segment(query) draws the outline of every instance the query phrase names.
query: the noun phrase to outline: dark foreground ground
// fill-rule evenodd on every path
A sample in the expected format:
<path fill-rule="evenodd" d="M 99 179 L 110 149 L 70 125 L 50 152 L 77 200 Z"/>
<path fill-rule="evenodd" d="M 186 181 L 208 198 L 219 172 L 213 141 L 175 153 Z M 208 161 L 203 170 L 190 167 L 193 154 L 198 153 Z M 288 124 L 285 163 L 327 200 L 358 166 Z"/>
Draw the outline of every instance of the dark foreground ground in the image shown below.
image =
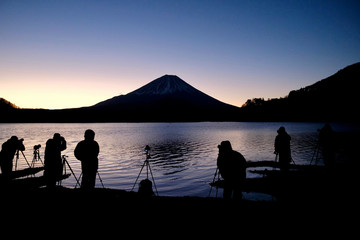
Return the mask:
<path fill-rule="evenodd" d="M 137 194 L 120 190 L 106 189 L 96 189 L 90 192 L 85 192 L 78 189 L 68 189 L 62 188 L 54 191 L 39 189 L 7 195 L 2 194 L 0 202 L 2 207 L 1 222 L 1 230 L 4 236 L 21 234 L 25 238 L 29 237 L 40 236 L 47 238 L 61 238 L 82 239 L 90 237 L 97 239 L 126 238 L 140 238 L 152 236 L 171 239 L 178 238 L 221 238 L 225 239 L 251 237 L 256 239 L 278 237 L 289 239 L 295 237 L 310 237 L 340 236 L 345 239 L 358 231 L 358 210 L 359 200 L 341 197 L 340 193 L 334 193 L 334 197 L 330 199 L 326 196 L 316 196 L 312 201 L 304 199 L 269 202 L 257 201 L 244 201 L 226 200 L 219 198 L 182 197 L 163 197 L 141 198 Z"/>
<path fill-rule="evenodd" d="M 25 231 L 27 236 L 44 234 L 46 238 L 59 236 L 72 237 L 75 232 L 77 237 L 81 238 L 85 235 L 104 238 L 110 238 L 124 236 L 134 237 L 138 236 L 147 237 L 151 235 L 169 238 L 182 237 L 193 238 L 195 233 L 201 236 L 220 237 L 225 239 L 224 235 L 238 236 L 249 234 L 253 237 L 274 237 L 283 236 L 287 238 L 298 237 L 312 237 L 337 236 L 345 239 L 358 230 L 359 205 L 360 203 L 357 168 L 348 168 L 344 171 L 329 174 L 322 168 L 307 167 L 302 170 L 290 172 L 286 174 L 276 171 L 266 171 L 266 177 L 247 181 L 248 190 L 253 190 L 275 194 L 277 200 L 269 202 L 265 201 L 227 200 L 220 198 L 182 197 L 168 197 L 164 196 L 145 198 L 140 196 L 136 193 L 120 190 L 99 188 L 92 191 L 85 191 L 78 189 L 58 188 L 51 191 L 45 188 L 38 188 L 30 190 L 12 191 L 0 191 L 1 221 L 0 230 L 5 231 L 12 228 L 12 234 Z"/>
<path fill-rule="evenodd" d="M 207 222 L 228 219 L 230 215 L 237 219 L 242 219 L 262 221 L 269 221 L 273 218 L 283 218 L 289 220 L 294 220 L 305 217 L 314 223 L 318 220 L 330 218 L 336 221 L 343 221 L 355 214 L 359 203 L 359 196 L 349 193 L 349 189 L 343 192 L 336 191 L 332 193 L 328 191 L 319 193 L 313 193 L 313 196 L 306 196 L 296 199 L 292 197 L 284 200 L 270 201 L 227 200 L 220 198 L 182 197 L 169 197 L 163 196 L 146 198 L 140 197 L 137 193 L 121 190 L 97 188 L 92 191 L 84 191 L 77 189 L 60 188 L 51 191 L 43 188 L 6 195 L 2 194 L 1 201 L 4 209 L 11 209 L 7 213 L 8 217 L 19 218 L 35 217 L 54 218 L 64 216 L 84 221 L 89 220 L 87 216 L 98 219 L 125 218 L 133 219 L 144 218 L 160 218 L 171 220 L 185 218 L 188 222 L 197 220 Z"/>

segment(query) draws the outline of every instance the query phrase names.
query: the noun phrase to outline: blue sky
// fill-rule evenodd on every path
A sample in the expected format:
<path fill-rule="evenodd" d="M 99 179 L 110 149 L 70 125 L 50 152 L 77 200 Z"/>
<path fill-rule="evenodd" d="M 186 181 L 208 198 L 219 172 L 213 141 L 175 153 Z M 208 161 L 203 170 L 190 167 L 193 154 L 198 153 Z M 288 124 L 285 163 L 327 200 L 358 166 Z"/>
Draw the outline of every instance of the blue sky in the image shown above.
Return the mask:
<path fill-rule="evenodd" d="M 248 98 L 261 97 L 268 98 L 283 97 L 291 90 L 306 86 L 324 78 L 349 65 L 360 61 L 360 1 L 330 1 L 325 0 L 311 1 L 175 1 L 65 1 L 16 1 L 0 0 L 0 96 L 24 108 L 63 108 L 88 106 L 117 95 L 130 92 L 165 74 L 174 74 L 200 90 L 226 103 L 241 106 Z"/>

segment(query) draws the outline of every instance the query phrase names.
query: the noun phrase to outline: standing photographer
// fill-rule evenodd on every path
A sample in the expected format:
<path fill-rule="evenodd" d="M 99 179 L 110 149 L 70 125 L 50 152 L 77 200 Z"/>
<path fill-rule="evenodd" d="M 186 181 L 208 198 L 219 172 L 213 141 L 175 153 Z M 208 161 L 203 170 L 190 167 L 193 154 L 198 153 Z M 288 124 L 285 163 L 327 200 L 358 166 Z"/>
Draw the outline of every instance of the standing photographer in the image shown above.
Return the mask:
<path fill-rule="evenodd" d="M 47 187 L 55 187 L 57 178 L 62 175 L 63 165 L 62 167 L 61 151 L 65 150 L 67 146 L 66 144 L 66 140 L 59 133 L 55 133 L 52 139 L 50 139 L 46 142 L 45 155 L 44 176 L 47 180 Z"/>
<path fill-rule="evenodd" d="M 95 187 L 96 175 L 98 168 L 98 164 L 99 144 L 94 140 L 95 136 L 95 132 L 91 129 L 85 130 L 84 140 L 79 142 L 74 150 L 74 154 L 77 159 L 81 161 L 82 175 L 81 189 L 92 189 Z"/>
<path fill-rule="evenodd" d="M 11 174 L 13 166 L 13 159 L 15 154 L 17 150 L 24 151 L 25 149 L 25 145 L 24 147 L 23 142 L 24 138 L 19 140 L 17 136 L 12 136 L 12 137 L 2 144 L 2 149 L 0 155 L 0 160 L 1 170 L 4 177 L 8 177 Z"/>
<path fill-rule="evenodd" d="M 291 139 L 290 135 L 286 132 L 285 127 L 281 126 L 277 131 L 278 135 L 276 136 L 275 141 L 274 147 L 275 149 L 274 154 L 278 155 L 279 156 L 279 160 L 280 170 L 288 170 L 292 157 L 291 159 L 291 154 L 290 143 Z"/>

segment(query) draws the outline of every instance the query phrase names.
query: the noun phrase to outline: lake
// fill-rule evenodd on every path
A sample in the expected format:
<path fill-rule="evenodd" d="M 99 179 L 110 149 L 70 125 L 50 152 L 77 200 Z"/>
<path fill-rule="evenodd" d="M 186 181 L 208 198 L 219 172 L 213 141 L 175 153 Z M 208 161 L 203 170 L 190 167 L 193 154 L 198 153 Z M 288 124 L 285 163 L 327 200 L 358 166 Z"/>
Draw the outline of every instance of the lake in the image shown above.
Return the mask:
<path fill-rule="evenodd" d="M 234 150 L 241 152 L 248 161 L 274 160 L 274 140 L 279 126 L 284 126 L 291 137 L 292 156 L 296 164 L 309 164 L 311 160 L 318 138 L 317 129 L 323 127 L 323 123 L 276 123 L 262 122 L 258 123 L 236 122 L 197 122 L 195 123 L 72 123 L 0 124 L 0 140 L 1 144 L 14 135 L 24 139 L 26 149 L 24 153 L 27 159 L 31 163 L 33 156 L 33 146 L 41 143 L 40 154 L 43 161 L 46 141 L 57 132 L 64 136 L 67 142 L 67 149 L 61 153 L 68 156 L 68 161 L 78 178 L 81 173 L 80 163 L 74 156 L 74 149 L 79 141 L 83 140 L 83 136 L 86 129 L 92 129 L 96 132 L 95 140 L 100 144 L 99 165 L 99 174 L 106 188 L 130 190 L 134 184 L 146 157 L 144 149 L 147 144 L 151 147 L 151 155 L 150 164 L 159 195 L 166 196 L 208 196 L 210 189 L 209 184 L 215 175 L 218 146 L 222 140 L 229 140 Z M 331 124 L 335 131 L 350 131 L 351 126 L 340 124 Z M 63 181 L 62 185 L 73 188 L 77 183 L 72 175 L 71 177 Z M 26 162 L 21 155 L 16 169 L 22 169 L 27 167 Z M 243 196 L 249 199 L 263 199 L 267 197 L 250 193 Z M 145 167 L 137 183 L 146 177 Z M 259 177 L 254 174 L 248 173 L 247 177 Z M 97 177 L 97 187 L 101 187 L 101 183 Z M 42 166 L 39 161 L 34 166 Z M 216 196 L 214 189 L 211 196 Z M 137 192 L 138 185 L 134 188 Z M 219 191 L 219 196 L 223 195 Z"/>

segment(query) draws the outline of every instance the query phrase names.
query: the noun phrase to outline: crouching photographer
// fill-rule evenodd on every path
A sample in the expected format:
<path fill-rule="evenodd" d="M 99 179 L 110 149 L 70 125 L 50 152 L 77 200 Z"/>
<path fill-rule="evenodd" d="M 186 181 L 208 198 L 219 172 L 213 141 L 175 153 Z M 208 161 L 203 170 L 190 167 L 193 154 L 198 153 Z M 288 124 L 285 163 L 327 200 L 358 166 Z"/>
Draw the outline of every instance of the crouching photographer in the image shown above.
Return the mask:
<path fill-rule="evenodd" d="M 225 186 L 224 185 L 223 199 L 229 199 L 231 198 L 236 199 L 242 199 L 242 185 L 246 177 L 246 161 L 242 154 L 238 152 L 233 150 L 230 141 L 222 141 L 220 145 L 218 145 L 219 153 L 217 161 L 217 165 L 220 173 L 224 180 Z"/>

